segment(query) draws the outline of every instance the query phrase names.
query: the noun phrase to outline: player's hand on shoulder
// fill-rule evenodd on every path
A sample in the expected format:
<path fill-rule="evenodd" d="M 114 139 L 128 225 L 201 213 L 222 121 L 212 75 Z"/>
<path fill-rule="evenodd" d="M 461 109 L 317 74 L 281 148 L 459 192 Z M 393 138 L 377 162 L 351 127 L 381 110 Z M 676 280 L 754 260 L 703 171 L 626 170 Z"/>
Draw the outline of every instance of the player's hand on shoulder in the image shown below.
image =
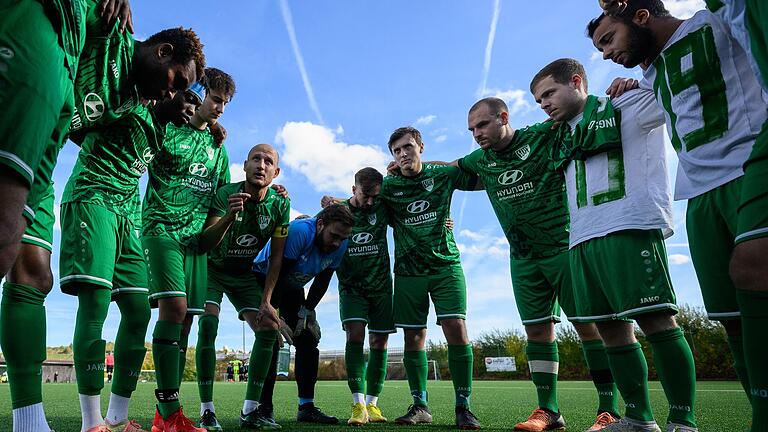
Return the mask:
<path fill-rule="evenodd" d="M 342 202 L 342 200 L 333 196 L 325 195 L 321 198 L 321 208 L 325 208 L 331 205 L 338 204 Z"/>
<path fill-rule="evenodd" d="M 400 168 L 398 163 L 397 162 L 393 160 L 394 161 L 390 161 L 387 167 L 387 175 L 390 176 L 398 176 L 401 174 L 399 168 Z"/>
<path fill-rule="evenodd" d="M 621 96 L 625 93 L 632 90 L 639 88 L 639 81 L 635 79 L 631 78 L 623 78 L 619 77 L 614 80 L 606 91 L 606 95 L 608 95 L 612 100 Z"/>
<path fill-rule="evenodd" d="M 218 121 L 210 126 L 210 129 L 214 139 L 214 141 L 217 145 L 217 146 L 221 147 L 227 136 L 227 131 Z"/>
<path fill-rule="evenodd" d="M 453 219 L 449 217 L 450 218 L 446 218 L 445 222 L 445 226 L 447 229 L 452 231 L 454 227 L 454 223 Z"/>
<path fill-rule="evenodd" d="M 271 187 L 277 194 L 284 198 L 288 198 L 289 194 L 287 189 L 286 187 L 280 184 L 273 184 Z"/>
<path fill-rule="evenodd" d="M 132 14 L 128 0 L 102 0 L 99 6 L 99 14 L 105 22 L 106 29 L 111 29 L 115 22 L 119 20 L 120 24 L 118 29 L 121 34 L 127 29 L 132 35 L 134 31 L 132 20 Z"/>

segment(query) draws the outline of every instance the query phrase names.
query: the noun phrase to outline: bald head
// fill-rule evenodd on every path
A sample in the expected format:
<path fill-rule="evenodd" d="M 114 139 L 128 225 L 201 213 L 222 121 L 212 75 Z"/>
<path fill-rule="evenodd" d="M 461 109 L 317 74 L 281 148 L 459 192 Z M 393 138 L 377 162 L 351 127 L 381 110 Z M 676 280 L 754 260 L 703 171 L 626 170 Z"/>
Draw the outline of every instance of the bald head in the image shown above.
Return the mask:
<path fill-rule="evenodd" d="M 277 166 L 279 162 L 279 155 L 275 148 L 271 144 L 262 143 L 256 145 L 252 147 L 248 154 L 248 160 L 252 159 L 254 153 L 265 153 L 273 156 L 275 165 Z"/>

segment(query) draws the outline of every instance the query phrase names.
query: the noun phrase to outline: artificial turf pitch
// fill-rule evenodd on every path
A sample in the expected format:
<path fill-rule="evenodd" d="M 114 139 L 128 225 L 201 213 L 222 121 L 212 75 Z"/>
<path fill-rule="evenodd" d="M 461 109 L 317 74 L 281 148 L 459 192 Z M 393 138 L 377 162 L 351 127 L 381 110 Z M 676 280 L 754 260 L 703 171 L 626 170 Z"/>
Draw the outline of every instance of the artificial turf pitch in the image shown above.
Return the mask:
<path fill-rule="evenodd" d="M 532 383 L 525 381 L 475 381 L 472 399 L 472 410 L 482 422 L 484 430 L 512 430 L 513 425 L 527 417 L 536 404 L 536 394 Z M 698 382 L 696 409 L 700 432 L 746 431 L 750 417 L 749 403 L 738 382 Z M 295 421 L 297 403 L 295 382 L 278 382 L 274 398 L 276 419 L 286 431 L 335 430 L 346 428 L 346 420 L 350 413 L 351 398 L 346 383 L 342 381 L 327 381 L 316 384 L 316 404 L 328 414 L 337 416 L 341 421 L 340 426 L 317 426 L 301 424 Z M 429 382 L 430 408 L 434 417 L 433 425 L 414 427 L 395 427 L 391 420 L 406 412 L 410 398 L 406 381 L 388 381 L 378 403 L 390 423 L 364 426 L 365 430 L 376 431 L 393 429 L 404 430 L 454 430 L 453 391 L 451 381 Z M 591 425 L 595 417 L 596 393 L 591 382 L 571 381 L 558 383 L 560 407 L 570 431 L 583 431 Z M 44 404 L 50 424 L 57 432 L 76 432 L 80 430 L 80 411 L 75 384 L 44 384 Z M 245 383 L 220 383 L 215 384 L 214 397 L 217 414 L 225 430 L 239 430 L 238 419 L 245 391 Z M 154 383 L 140 383 L 130 406 L 130 415 L 149 430 L 154 413 Z M 195 383 L 183 383 L 181 397 L 187 416 L 196 421 L 199 413 L 199 400 Z M 656 418 L 663 429 L 667 413 L 663 392 L 658 382 L 651 382 L 651 396 Z M 0 431 L 11 431 L 11 412 L 9 392 L 4 388 L 0 393 Z M 105 415 L 110 391 L 107 384 L 102 394 L 102 411 Z"/>

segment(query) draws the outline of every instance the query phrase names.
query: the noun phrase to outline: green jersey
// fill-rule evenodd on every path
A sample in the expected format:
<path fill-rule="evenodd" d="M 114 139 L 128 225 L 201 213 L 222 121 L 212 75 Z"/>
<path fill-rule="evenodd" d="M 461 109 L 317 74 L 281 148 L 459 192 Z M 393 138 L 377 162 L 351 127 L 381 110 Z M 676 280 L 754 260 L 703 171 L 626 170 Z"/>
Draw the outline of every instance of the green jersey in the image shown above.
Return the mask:
<path fill-rule="evenodd" d="M 290 200 L 279 195 L 270 187 L 263 200 L 257 202 L 253 200 L 246 201 L 244 208 L 237 216 L 219 245 L 208 254 L 208 261 L 209 265 L 224 273 L 232 275 L 236 274 L 251 273 L 254 259 L 272 237 L 286 237 L 290 220 Z M 209 212 L 209 216 L 223 217 L 228 211 L 228 196 L 234 193 L 244 192 L 244 182 L 239 182 L 226 185 L 218 189 Z"/>
<path fill-rule="evenodd" d="M 510 255 L 512 259 L 540 258 L 555 255 L 568 249 L 568 234 L 569 219 L 564 177 L 561 171 L 556 170 L 550 156 L 557 131 L 551 129 L 551 123 L 542 123 L 516 130 L 509 147 L 501 152 L 477 150 L 459 160 L 459 166 L 469 172 L 477 174 L 483 183 L 498 220 L 510 245 Z"/>
<path fill-rule="evenodd" d="M 219 187 L 229 183 L 229 163 L 225 147 L 216 145 L 209 129 L 199 130 L 189 125 L 179 127 L 169 124 L 166 128 L 165 138 L 149 169 L 150 174 L 143 206 L 142 235 L 152 237 L 169 237 L 189 246 L 196 240 L 196 236 L 201 232 L 214 196 Z"/>
<path fill-rule="evenodd" d="M 387 236 L 388 219 L 383 206 L 379 201 L 370 211 L 364 211 L 351 205 L 348 200 L 343 202 L 351 211 L 355 219 L 355 224 L 350 236 L 346 252 L 341 265 L 337 270 L 340 291 L 350 290 L 360 293 L 378 294 L 391 293 L 392 289 L 392 283 Z"/>
<path fill-rule="evenodd" d="M 460 263 L 459 254 L 452 230 L 445 227 L 445 221 L 450 215 L 450 206 L 454 189 L 469 190 L 474 188 L 477 177 L 459 168 L 446 165 L 423 164 L 423 170 L 414 177 L 398 176 L 385 178 L 381 190 L 381 200 L 388 212 L 388 218 L 394 229 L 395 251 L 394 274 L 409 276 L 417 276 L 433 274 L 446 266 Z"/>
<path fill-rule="evenodd" d="M 156 124 L 149 109 L 141 105 L 129 115 L 111 124 L 109 128 L 100 128 L 86 134 L 83 139 L 77 161 L 63 193 L 62 202 L 88 202 L 102 206 L 118 214 L 127 215 L 136 211 L 139 181 L 157 152 L 162 141 L 162 128 Z"/>
<path fill-rule="evenodd" d="M 74 82 L 76 77 L 80 54 L 86 39 L 86 31 L 85 20 L 87 8 L 93 8 L 93 2 L 84 0 L 39 0 L 43 5 L 50 20 L 59 31 L 60 38 L 59 42 L 63 50 L 67 69 L 69 73 L 70 79 Z"/>
<path fill-rule="evenodd" d="M 103 19 L 99 16 L 98 5 L 102 0 L 86 0 L 88 7 L 85 21 L 86 38 L 79 62 L 75 84 L 75 109 L 69 132 L 86 129 L 113 121 L 128 112 L 139 103 L 139 95 L 131 74 L 135 42 L 129 31 L 119 33 L 116 23 L 111 29 L 105 29 Z"/>

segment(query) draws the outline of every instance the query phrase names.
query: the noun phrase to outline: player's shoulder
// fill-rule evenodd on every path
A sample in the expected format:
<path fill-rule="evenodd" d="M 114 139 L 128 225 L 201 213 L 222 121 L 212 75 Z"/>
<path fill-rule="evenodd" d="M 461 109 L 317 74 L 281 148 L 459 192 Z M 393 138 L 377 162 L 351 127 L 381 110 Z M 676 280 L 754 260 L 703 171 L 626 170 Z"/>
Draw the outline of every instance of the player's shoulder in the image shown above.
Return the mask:
<path fill-rule="evenodd" d="M 432 177 L 436 177 L 440 176 L 451 175 L 459 171 L 459 168 L 455 166 L 447 164 L 438 164 L 424 163 L 422 169 L 421 176 Z"/>
<path fill-rule="evenodd" d="M 638 88 L 626 92 L 620 96 L 612 99 L 606 98 L 599 98 L 610 102 L 613 107 L 624 112 L 624 117 L 631 112 L 633 108 L 638 107 L 638 104 L 646 103 L 650 101 L 655 102 L 656 97 L 652 90 L 642 88 Z"/>
<path fill-rule="evenodd" d="M 222 186 L 217 190 L 217 194 L 221 195 L 225 195 L 227 196 L 240 191 L 243 189 L 244 182 L 239 182 L 229 183 Z"/>
<path fill-rule="evenodd" d="M 266 204 L 275 206 L 279 208 L 288 207 L 290 206 L 290 197 L 284 197 L 276 191 L 269 186 L 265 199 Z"/>
<path fill-rule="evenodd" d="M 541 137 L 548 137 L 556 135 L 558 129 L 553 127 L 554 123 L 550 121 L 546 121 L 537 123 L 516 129 L 514 139 L 517 140 L 524 140 L 535 139 Z"/>

